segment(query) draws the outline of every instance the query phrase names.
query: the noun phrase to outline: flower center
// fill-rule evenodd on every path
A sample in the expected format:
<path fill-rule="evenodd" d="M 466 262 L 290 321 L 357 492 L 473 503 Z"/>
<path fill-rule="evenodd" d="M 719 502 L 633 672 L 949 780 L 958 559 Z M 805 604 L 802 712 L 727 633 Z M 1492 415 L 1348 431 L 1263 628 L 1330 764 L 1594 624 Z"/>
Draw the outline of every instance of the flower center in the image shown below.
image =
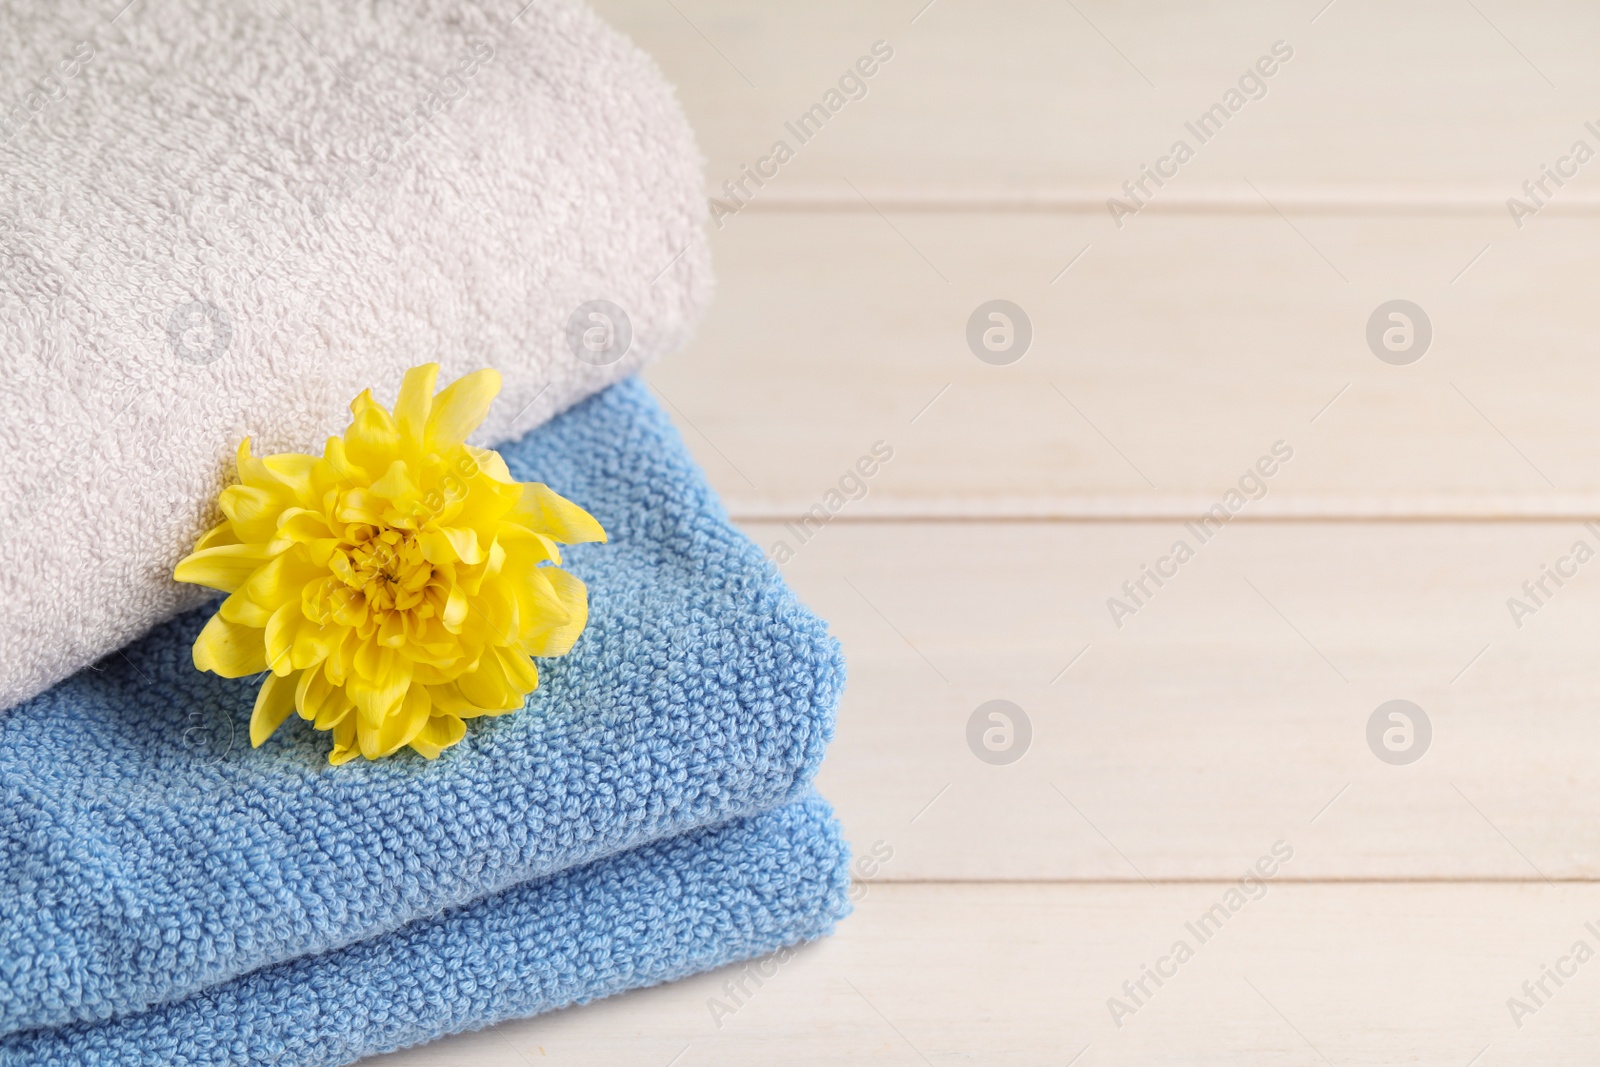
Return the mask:
<path fill-rule="evenodd" d="M 347 527 L 345 536 L 329 561 L 332 572 L 345 588 L 345 597 L 362 600 L 369 611 L 384 614 L 394 611 L 406 612 L 424 606 L 424 593 L 434 575 L 433 567 L 425 558 L 413 532 L 387 527 L 358 524 Z"/>

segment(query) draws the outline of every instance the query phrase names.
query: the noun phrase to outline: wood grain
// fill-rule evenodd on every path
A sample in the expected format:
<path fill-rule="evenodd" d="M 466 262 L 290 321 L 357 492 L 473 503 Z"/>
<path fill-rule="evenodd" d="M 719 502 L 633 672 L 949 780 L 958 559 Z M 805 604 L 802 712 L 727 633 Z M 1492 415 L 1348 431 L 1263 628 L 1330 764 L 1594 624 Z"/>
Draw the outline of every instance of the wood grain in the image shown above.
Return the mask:
<path fill-rule="evenodd" d="M 829 213 L 738 216 L 715 236 L 722 291 L 695 343 L 649 375 L 734 514 L 755 518 L 802 514 L 878 439 L 895 447 L 895 457 L 848 516 L 1189 517 L 1203 510 L 1279 439 L 1295 448 L 1295 459 L 1245 517 L 1482 517 L 1600 515 L 1600 436 L 1592 432 L 1600 379 L 1590 340 L 1600 328 L 1587 280 L 1600 273 L 1600 220 L 1553 218 L 1518 234 L 1503 220 L 1361 217 L 1159 216 L 1135 219 L 1121 235 L 1072 216 Z M 1378 305 L 1396 297 L 1416 301 L 1432 321 L 1433 341 L 1420 361 L 1401 367 L 1381 362 L 1367 346 L 1366 323 Z M 1019 304 L 1032 321 L 1033 343 L 1018 363 L 984 364 L 967 347 L 966 322 L 979 303 L 999 296 Z"/>
<path fill-rule="evenodd" d="M 783 574 L 843 640 L 851 672 L 838 732 L 819 779 L 858 849 L 884 839 L 898 854 L 885 877 L 902 880 L 1228 878 L 1277 836 L 1309 844 L 1292 877 L 1326 879 L 1551 879 L 1600 877 L 1594 827 L 1600 819 L 1599 663 L 1591 650 L 1600 601 L 1600 560 L 1560 563 L 1580 538 L 1600 556 L 1600 535 L 1576 523 L 1280 523 L 1225 526 L 1202 545 L 1191 529 L 1179 523 L 889 523 L 828 525 L 800 547 Z M 1432 722 L 1432 746 L 1411 766 L 1388 766 L 1367 746 L 1367 723 L 1380 704 L 1399 698 L 1417 703 Z M 1032 745 L 1010 766 L 987 766 L 967 746 L 968 718 L 993 698 L 1018 703 L 1032 723 Z M 1146 578 L 1144 605 L 1117 625 L 1106 602 L 1158 564 L 1181 538 L 1195 553 L 1160 589 Z M 1521 587 L 1557 565 L 1578 573 L 1535 605 Z M 762 546 L 792 535 L 781 525 L 748 524 Z M 1511 615 L 1512 596 L 1536 610 Z"/>
<path fill-rule="evenodd" d="M 1002 5 L 910 0 L 864 5 L 844 1 L 766 3 L 758 10 L 736 0 L 599 0 L 598 9 L 655 56 L 678 89 L 708 156 L 708 190 L 717 190 L 788 134 L 783 125 L 817 102 L 876 40 L 888 42 L 896 54 L 868 83 L 866 97 L 845 104 L 757 196 L 845 196 L 851 182 L 870 195 L 932 190 L 980 190 L 1001 196 L 1074 189 L 1102 201 L 1185 136 L 1197 154 L 1161 194 L 1245 196 L 1240 174 L 1266 187 L 1426 195 L 1448 189 L 1495 207 L 1567 150 L 1600 105 L 1600 80 L 1591 57 L 1600 13 L 1582 3 L 1428 2 L 1392 5 L 1366 0 L 1208 5 L 1032 0 Z M 1215 103 L 1280 39 L 1295 53 L 1266 83 L 1266 96 L 1246 104 L 1203 146 L 1183 126 Z"/>

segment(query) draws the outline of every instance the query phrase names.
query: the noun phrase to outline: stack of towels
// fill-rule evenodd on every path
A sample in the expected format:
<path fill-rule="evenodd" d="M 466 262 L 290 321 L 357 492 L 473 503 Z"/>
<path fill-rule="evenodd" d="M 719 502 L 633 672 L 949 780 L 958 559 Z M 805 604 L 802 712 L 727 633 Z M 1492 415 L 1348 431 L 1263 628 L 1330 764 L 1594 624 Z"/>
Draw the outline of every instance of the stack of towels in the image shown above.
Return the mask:
<path fill-rule="evenodd" d="M 0 69 L 38 72 L 39 85 L 0 124 L 0 258 L 0 344 L 16 379 L 0 398 L 0 539 L 0 1065 L 331 1065 L 721 966 L 826 934 L 848 909 L 848 855 L 829 807 L 811 790 L 844 682 L 839 647 L 726 515 L 635 370 L 688 338 L 710 294 L 698 155 L 677 103 L 649 60 L 575 2 L 282 0 L 261 6 L 142 0 L 128 7 L 73 1 L 53 7 L 0 3 Z M 330 767 L 327 736 L 294 719 L 258 749 L 247 738 L 256 685 L 195 671 L 189 648 L 211 610 L 169 576 L 207 524 L 242 436 L 264 451 L 319 452 L 363 387 L 390 401 L 406 366 L 440 361 L 441 381 L 493 365 L 506 385 L 476 443 L 499 447 L 515 479 L 543 482 L 594 514 L 611 541 L 568 549 L 564 566 L 589 586 L 590 623 L 570 655 L 540 662 L 541 685 L 516 714 L 472 720 L 466 739 L 431 762 L 411 753 Z M 584 350 L 570 319 L 597 300 L 620 329 Z"/>

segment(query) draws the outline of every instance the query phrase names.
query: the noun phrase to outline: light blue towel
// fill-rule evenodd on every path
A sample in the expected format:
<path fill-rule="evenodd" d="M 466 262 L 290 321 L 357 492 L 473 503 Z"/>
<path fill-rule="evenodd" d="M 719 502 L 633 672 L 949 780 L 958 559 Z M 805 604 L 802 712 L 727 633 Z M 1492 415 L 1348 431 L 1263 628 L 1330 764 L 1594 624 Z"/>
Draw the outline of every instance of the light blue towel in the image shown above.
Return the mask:
<path fill-rule="evenodd" d="M 0 1037 L 0 1067 L 259 1067 L 337 1067 L 361 1057 L 695 973 L 826 934 L 849 909 L 847 853 L 827 805 L 814 796 L 770 812 L 653 844 L 509 891 L 356 945 L 267 968 L 153 1010 L 105 1022 Z"/>
<path fill-rule="evenodd" d="M 378 936 L 422 917 L 652 841 L 778 806 L 803 794 L 824 752 L 843 680 L 843 660 L 823 624 L 800 606 L 756 546 L 733 528 L 669 423 L 640 382 L 615 385 L 501 451 L 516 478 L 543 482 L 590 510 L 611 534 L 611 543 L 570 548 L 567 566 L 590 585 L 590 625 L 570 656 L 540 662 L 541 686 L 515 715 L 471 721 L 466 740 L 431 763 L 408 753 L 375 763 L 326 764 L 329 739 L 295 718 L 260 750 L 249 748 L 247 727 L 256 685 L 195 672 L 189 649 L 205 613 L 182 617 L 27 703 L 0 714 L 0 1033 L 106 1019 L 184 997 L 251 971 Z"/>

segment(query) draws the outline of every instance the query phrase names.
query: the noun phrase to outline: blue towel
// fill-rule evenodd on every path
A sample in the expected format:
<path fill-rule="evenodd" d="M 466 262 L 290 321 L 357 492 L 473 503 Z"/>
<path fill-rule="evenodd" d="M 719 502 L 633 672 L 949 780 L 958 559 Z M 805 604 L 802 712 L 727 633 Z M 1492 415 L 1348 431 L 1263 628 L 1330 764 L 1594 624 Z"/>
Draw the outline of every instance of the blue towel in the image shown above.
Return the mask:
<path fill-rule="evenodd" d="M 102 1022 L 0 1037 L 0 1067 L 226 1067 L 336 1067 L 373 1054 L 699 972 L 827 934 L 848 909 L 848 856 L 826 803 L 814 796 L 770 812 L 653 844 L 517 888 L 346 948 L 270 967 L 146 1012 Z"/>
<path fill-rule="evenodd" d="M 247 744 L 255 684 L 195 672 L 189 648 L 209 609 L 169 622 L 123 651 L 0 716 L 0 1033 L 100 1020 L 169 1002 L 264 967 L 376 937 L 419 918 L 656 840 L 776 807 L 805 793 L 829 739 L 844 672 L 837 644 L 795 599 L 756 546 L 734 529 L 665 416 L 636 379 L 600 393 L 501 451 L 516 478 L 541 481 L 590 510 L 611 534 L 611 544 L 573 546 L 567 566 L 590 586 L 590 625 L 570 655 L 540 662 L 541 685 L 515 715 L 471 721 L 466 740 L 431 763 L 413 755 L 327 766 L 328 737 L 294 718 L 259 750 Z"/>

